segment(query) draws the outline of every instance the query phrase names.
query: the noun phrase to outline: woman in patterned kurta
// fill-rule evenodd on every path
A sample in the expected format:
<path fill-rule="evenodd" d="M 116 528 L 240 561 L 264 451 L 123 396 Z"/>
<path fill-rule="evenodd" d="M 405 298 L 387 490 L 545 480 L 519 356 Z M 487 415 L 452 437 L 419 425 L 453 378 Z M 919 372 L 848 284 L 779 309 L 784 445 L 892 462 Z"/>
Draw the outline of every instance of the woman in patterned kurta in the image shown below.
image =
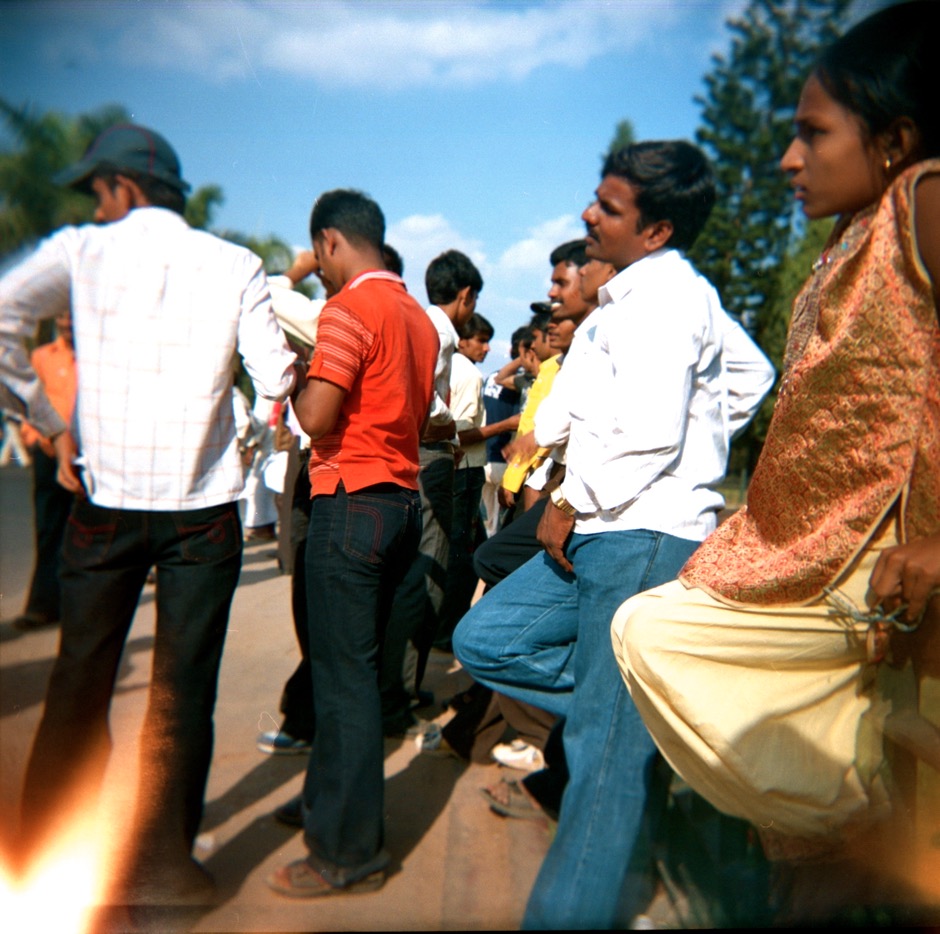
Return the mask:
<path fill-rule="evenodd" d="M 940 4 L 915 3 L 887 9 L 862 22 L 826 51 L 803 89 L 796 117 L 797 135 L 781 161 L 808 217 L 841 216 L 827 247 L 795 304 L 780 394 L 746 507 L 725 523 L 696 551 L 677 581 L 626 602 L 613 620 L 613 643 L 627 686 L 664 756 L 691 786 L 720 809 L 758 824 L 769 850 L 793 854 L 796 838 L 838 845 L 891 810 L 880 736 L 887 713 L 911 701 L 913 678 L 887 650 L 889 623 L 873 622 L 869 606 L 915 624 L 940 581 L 940 332 L 936 301 L 940 285 L 940 136 L 935 49 Z"/>

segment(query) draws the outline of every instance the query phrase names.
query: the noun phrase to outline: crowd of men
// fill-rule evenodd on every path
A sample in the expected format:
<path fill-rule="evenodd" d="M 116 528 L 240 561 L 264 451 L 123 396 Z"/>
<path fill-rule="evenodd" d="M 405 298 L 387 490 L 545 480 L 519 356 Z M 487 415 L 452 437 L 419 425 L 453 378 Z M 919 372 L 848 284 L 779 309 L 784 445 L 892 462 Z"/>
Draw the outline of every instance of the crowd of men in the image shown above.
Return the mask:
<path fill-rule="evenodd" d="M 26 609 L 34 624 L 61 619 L 61 644 L 25 778 L 19 852 L 24 866 L 62 826 L 86 787 L 99 784 L 109 754 L 108 709 L 124 642 L 147 575 L 155 568 L 157 620 L 153 676 L 141 750 L 141 786 L 120 896 L 138 902 L 209 898 L 213 880 L 193 856 L 212 751 L 212 716 L 226 623 L 241 564 L 242 534 L 237 506 L 245 473 L 232 404 L 232 356 L 239 355 L 259 399 L 284 405 L 294 456 L 289 533 L 293 616 L 302 660 L 283 690 L 281 728 L 258 738 L 262 751 L 310 756 L 302 795 L 278 809 L 279 818 L 302 828 L 309 855 L 274 872 L 267 882 L 278 893 L 304 898 L 376 890 L 385 882 L 383 736 L 416 734 L 422 747 L 522 766 L 529 777 L 484 789 L 492 809 L 512 816 L 549 813 L 559 824 L 525 911 L 528 928 L 604 928 L 628 925 L 651 899 L 646 836 L 663 798 L 651 780 L 655 748 L 621 680 L 609 639 L 611 617 L 625 598 L 674 578 L 690 554 L 715 527 L 731 436 L 749 422 L 774 379 L 770 364 L 683 255 L 704 225 L 715 198 L 711 169 L 699 150 L 685 142 L 640 142 L 609 155 L 593 202 L 583 213 L 587 236 L 552 250 L 549 297 L 513 335 L 510 363 L 482 378 L 493 327 L 476 309 L 484 279 L 468 257 L 452 249 L 433 259 L 426 272 L 427 308 L 408 292 L 378 204 L 356 189 L 329 190 L 315 201 L 310 220 L 311 248 L 287 274 L 287 289 L 313 273 L 327 296 L 309 307 L 308 329 L 278 311 L 277 290 L 250 251 L 188 227 L 181 215 L 187 189 L 173 147 L 147 127 L 120 125 L 105 131 L 60 181 L 96 197 L 96 225 L 63 228 L 0 281 L 0 368 L 5 408 L 25 416 L 46 445 L 46 474 L 55 469 L 72 513 L 61 547 L 61 599 L 55 608 Z M 74 335 L 75 412 L 56 406 L 23 349 L 41 319 L 67 316 Z M 426 661 L 434 648 L 452 650 L 475 682 L 441 732 L 418 719 Z"/>

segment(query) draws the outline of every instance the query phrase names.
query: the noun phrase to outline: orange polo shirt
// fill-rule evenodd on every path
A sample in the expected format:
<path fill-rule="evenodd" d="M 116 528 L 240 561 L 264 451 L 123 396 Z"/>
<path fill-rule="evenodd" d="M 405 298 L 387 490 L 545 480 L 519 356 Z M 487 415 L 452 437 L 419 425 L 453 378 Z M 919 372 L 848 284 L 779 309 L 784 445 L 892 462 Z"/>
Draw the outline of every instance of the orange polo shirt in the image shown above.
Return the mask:
<path fill-rule="evenodd" d="M 54 409 L 68 425 L 71 421 L 76 399 L 76 372 L 74 350 L 61 336 L 54 341 L 35 348 L 31 355 L 31 365 L 37 374 Z M 23 422 L 21 432 L 25 445 L 31 446 L 37 443 L 47 455 L 53 456 L 54 452 L 52 444 L 46 439 L 29 423 Z"/>
<path fill-rule="evenodd" d="M 348 283 L 323 307 L 318 326 L 318 342 L 307 376 L 327 380 L 347 391 L 336 425 L 329 434 L 311 444 L 310 475 L 313 496 L 334 493 L 341 481 L 348 493 L 382 482 L 417 490 L 418 444 L 431 399 L 439 342 L 435 328 L 422 307 L 408 293 L 401 279 L 392 273 L 376 270 L 363 273 Z"/>

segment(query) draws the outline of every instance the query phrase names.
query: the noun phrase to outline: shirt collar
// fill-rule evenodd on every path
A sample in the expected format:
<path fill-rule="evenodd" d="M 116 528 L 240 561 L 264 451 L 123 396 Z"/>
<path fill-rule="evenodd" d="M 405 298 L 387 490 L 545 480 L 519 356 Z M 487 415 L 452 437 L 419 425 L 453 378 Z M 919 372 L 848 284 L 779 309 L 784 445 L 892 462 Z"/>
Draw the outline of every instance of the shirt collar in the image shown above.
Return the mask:
<path fill-rule="evenodd" d="M 652 275 L 661 275 L 663 265 L 670 264 L 681 258 L 679 251 L 673 248 L 662 248 L 633 263 L 622 270 L 598 290 L 598 298 L 600 306 L 621 301 L 640 282 Z"/>
<path fill-rule="evenodd" d="M 377 279 L 400 284 L 404 286 L 403 280 L 396 274 L 387 270 L 369 270 L 360 274 L 346 284 L 345 288 L 350 290 L 354 289 L 364 282 L 370 280 Z"/>

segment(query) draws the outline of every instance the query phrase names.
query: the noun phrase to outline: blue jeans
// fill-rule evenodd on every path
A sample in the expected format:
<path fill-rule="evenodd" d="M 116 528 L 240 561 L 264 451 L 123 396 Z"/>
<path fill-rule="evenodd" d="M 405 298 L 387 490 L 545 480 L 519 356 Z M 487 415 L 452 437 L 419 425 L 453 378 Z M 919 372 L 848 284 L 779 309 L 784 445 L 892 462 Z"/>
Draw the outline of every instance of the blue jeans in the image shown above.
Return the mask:
<path fill-rule="evenodd" d="M 313 498 L 305 558 L 311 662 L 316 731 L 303 791 L 305 834 L 309 863 L 330 883 L 340 888 L 385 867 L 389 859 L 384 847 L 383 797 L 384 787 L 384 748 L 378 680 L 378 654 L 396 588 L 416 554 L 421 533 L 420 494 L 388 483 L 347 494 L 342 484 L 333 495 L 318 495 Z"/>
<path fill-rule="evenodd" d="M 66 813 L 85 788 L 99 786 L 111 747 L 108 713 L 123 648 L 149 568 L 156 566 L 156 627 L 149 701 L 140 742 L 140 787 L 134 839 L 141 874 L 188 859 L 201 818 L 213 742 L 213 717 L 220 660 L 227 629 L 230 606 L 241 569 L 242 536 L 236 503 L 179 512 L 150 512 L 103 508 L 76 498 L 65 533 L 62 554 L 62 625 L 59 652 L 51 675 L 44 710 L 27 768 L 22 805 L 22 827 L 27 846 L 39 844 L 60 814 Z"/>
<path fill-rule="evenodd" d="M 544 553 L 536 556 L 495 586 L 467 613 L 454 634 L 454 651 L 467 671 L 477 680 L 498 691 L 565 717 L 564 746 L 570 773 L 556 834 L 528 901 L 523 926 L 528 929 L 581 929 L 626 927 L 634 915 L 646 907 L 643 901 L 649 890 L 630 873 L 631 862 L 644 840 L 644 813 L 655 748 L 623 684 L 611 647 L 610 624 L 615 611 L 626 598 L 674 578 L 698 543 L 651 531 L 633 530 L 573 536 L 566 551 L 575 573 L 566 573 Z"/>

